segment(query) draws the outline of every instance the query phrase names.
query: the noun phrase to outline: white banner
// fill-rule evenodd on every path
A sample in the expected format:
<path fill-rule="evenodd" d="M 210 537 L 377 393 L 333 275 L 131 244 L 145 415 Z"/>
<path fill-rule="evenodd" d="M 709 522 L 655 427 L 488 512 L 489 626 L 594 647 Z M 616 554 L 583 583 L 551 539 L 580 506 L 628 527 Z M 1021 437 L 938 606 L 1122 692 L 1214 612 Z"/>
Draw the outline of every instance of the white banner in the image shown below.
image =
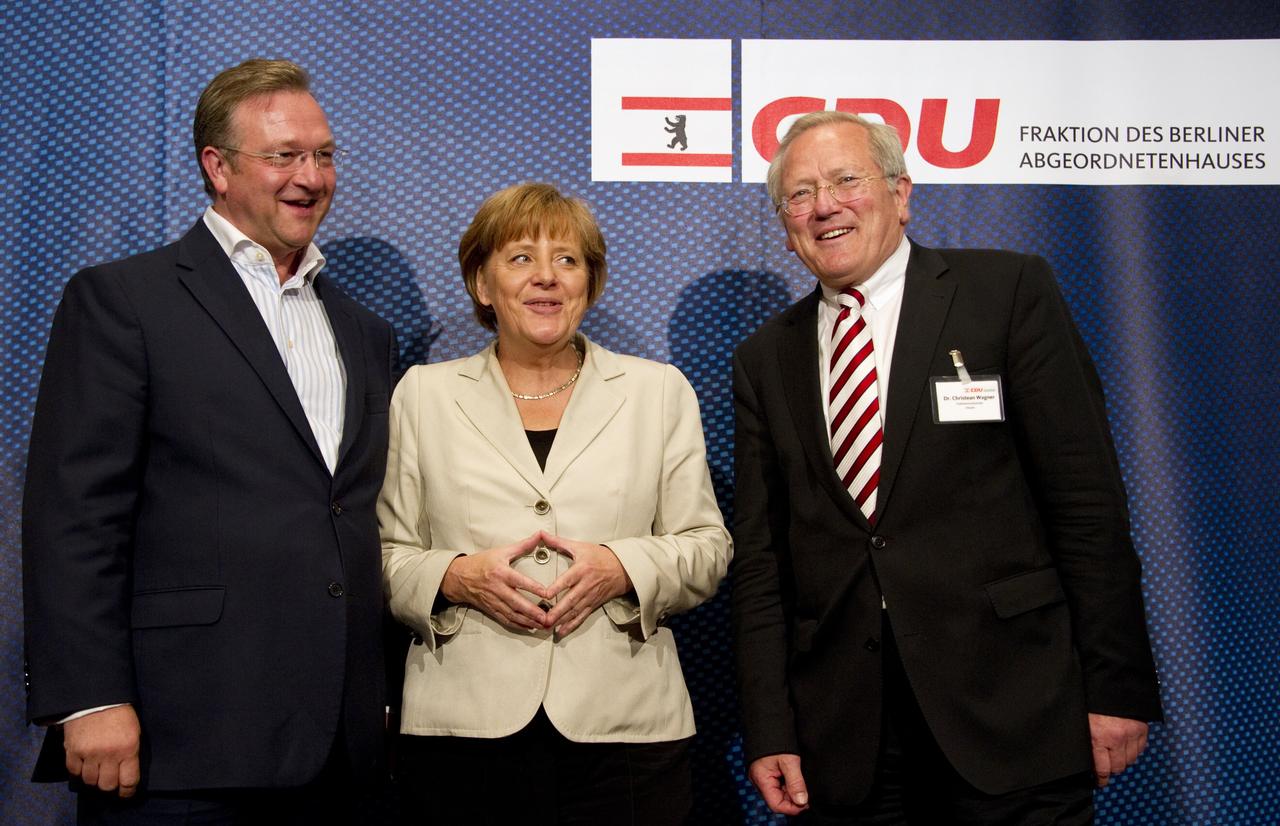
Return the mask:
<path fill-rule="evenodd" d="M 1130 184 L 1280 184 L 1280 156 L 1269 150 L 1269 142 L 1280 141 L 1280 97 L 1272 88 L 1280 74 L 1280 41 L 802 41 L 748 40 L 742 42 L 742 179 L 762 182 L 777 142 L 796 115 L 820 109 L 855 111 L 895 125 L 905 140 L 907 165 L 914 180 L 921 183 Z"/>
<path fill-rule="evenodd" d="M 732 40 L 592 39 L 592 181 L 732 181 Z"/>

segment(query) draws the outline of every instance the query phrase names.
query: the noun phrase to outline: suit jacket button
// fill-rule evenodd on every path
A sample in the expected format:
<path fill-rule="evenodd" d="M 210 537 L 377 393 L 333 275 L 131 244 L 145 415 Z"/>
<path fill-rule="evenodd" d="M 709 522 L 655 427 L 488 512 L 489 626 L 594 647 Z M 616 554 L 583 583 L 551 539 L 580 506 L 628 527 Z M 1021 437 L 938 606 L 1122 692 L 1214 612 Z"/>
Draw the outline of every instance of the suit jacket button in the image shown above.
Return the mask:
<path fill-rule="evenodd" d="M 329 584 L 327 589 L 330 596 L 337 598 L 343 596 L 345 592 L 341 583 L 334 581 Z"/>
<path fill-rule="evenodd" d="M 342 514 L 343 510 L 342 506 L 337 501 L 331 502 L 331 510 L 334 515 L 337 516 Z"/>
<path fill-rule="evenodd" d="M 871 538 L 870 542 L 872 549 L 881 550 L 885 548 L 887 544 L 886 539 L 882 536 L 876 535 Z"/>
<path fill-rule="evenodd" d="M 533 506 L 535 513 L 539 515 L 546 515 L 551 509 L 550 503 L 543 499 L 539 499 Z"/>
<path fill-rule="evenodd" d="M 880 643 L 875 637 L 870 637 L 864 642 L 863 647 L 870 652 L 877 652 L 880 648 Z"/>

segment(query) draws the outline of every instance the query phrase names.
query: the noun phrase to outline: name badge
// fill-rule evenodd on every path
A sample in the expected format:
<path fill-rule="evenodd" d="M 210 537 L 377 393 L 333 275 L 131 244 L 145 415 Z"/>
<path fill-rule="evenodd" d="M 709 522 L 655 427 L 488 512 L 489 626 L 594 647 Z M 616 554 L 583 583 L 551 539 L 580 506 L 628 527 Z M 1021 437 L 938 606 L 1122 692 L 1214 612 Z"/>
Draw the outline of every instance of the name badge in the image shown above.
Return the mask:
<path fill-rule="evenodd" d="M 930 379 L 932 392 L 931 397 L 934 422 L 938 424 L 992 422 L 1005 421 L 1001 381 L 999 375 L 970 375 L 964 365 L 963 357 L 959 350 L 951 350 L 950 354 L 957 371 L 957 377 L 934 377 Z"/>

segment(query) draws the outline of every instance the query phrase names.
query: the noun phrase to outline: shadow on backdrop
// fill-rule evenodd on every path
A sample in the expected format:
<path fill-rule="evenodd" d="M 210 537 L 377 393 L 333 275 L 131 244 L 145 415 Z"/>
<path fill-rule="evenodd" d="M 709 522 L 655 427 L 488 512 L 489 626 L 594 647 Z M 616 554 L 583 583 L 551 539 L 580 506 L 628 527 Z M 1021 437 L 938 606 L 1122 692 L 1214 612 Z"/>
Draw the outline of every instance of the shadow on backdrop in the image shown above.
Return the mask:
<path fill-rule="evenodd" d="M 667 329 L 672 362 L 688 378 L 698 396 L 713 484 L 726 524 L 732 524 L 733 442 L 732 355 L 738 344 L 767 320 L 792 302 L 782 277 L 765 271 L 717 270 L 697 279 L 683 290 Z M 672 622 L 696 715 L 698 732 L 693 751 L 695 801 L 693 823 L 767 822 L 770 813 L 756 797 L 740 798 L 745 773 L 741 753 L 729 618 L 728 582 L 724 583 L 715 597 L 692 614 L 678 617 Z"/>
<path fill-rule="evenodd" d="M 430 314 L 413 270 L 407 258 L 393 245 L 375 237 L 351 237 L 326 244 L 323 249 L 327 262 L 323 272 L 353 299 L 391 323 L 396 331 L 399 350 L 395 373 L 397 379 L 412 365 L 428 362 L 431 346 L 443 329 Z"/>

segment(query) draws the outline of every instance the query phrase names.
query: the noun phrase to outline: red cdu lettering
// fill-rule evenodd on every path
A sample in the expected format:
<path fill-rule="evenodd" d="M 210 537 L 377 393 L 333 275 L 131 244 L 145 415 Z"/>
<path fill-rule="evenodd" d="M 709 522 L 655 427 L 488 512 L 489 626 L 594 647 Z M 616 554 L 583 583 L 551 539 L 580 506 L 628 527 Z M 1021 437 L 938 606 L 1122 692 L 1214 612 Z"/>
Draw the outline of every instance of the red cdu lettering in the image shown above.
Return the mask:
<path fill-rule="evenodd" d="M 918 153 L 925 162 L 940 168 L 953 169 L 974 166 L 988 155 L 994 144 L 1000 99 L 976 99 L 969 143 L 964 149 L 954 152 L 947 150 L 941 142 L 948 103 L 947 99 L 924 99 L 922 103 L 917 144 Z"/>
<path fill-rule="evenodd" d="M 886 124 L 892 126 L 897 130 L 902 148 L 905 151 L 909 143 L 911 132 L 910 120 L 904 108 L 893 100 L 879 98 L 841 98 L 836 101 L 836 110 L 857 115 L 870 114 L 878 115 Z"/>
<path fill-rule="evenodd" d="M 825 100 L 821 98 L 807 97 L 786 97 L 774 101 L 761 108 L 754 119 L 752 126 L 752 140 L 757 151 L 766 162 L 772 160 L 779 146 L 778 127 L 785 118 L 795 115 L 801 115 L 825 109 Z"/>
<path fill-rule="evenodd" d="M 1000 99 L 975 99 L 969 144 L 957 152 L 943 147 L 942 137 L 949 101 L 944 98 L 926 98 L 922 100 L 917 137 L 917 148 L 922 161 L 939 168 L 955 169 L 975 166 L 988 156 L 994 145 L 1000 103 Z M 814 97 L 794 96 L 777 99 L 763 106 L 754 118 L 751 134 L 755 148 L 766 162 L 772 161 L 779 144 L 778 129 L 783 119 L 826 109 L 826 100 Z M 877 116 L 897 130 L 903 150 L 907 150 L 912 132 L 911 121 L 904 107 L 895 101 L 883 98 L 838 98 L 835 103 L 835 110 L 854 114 Z"/>

